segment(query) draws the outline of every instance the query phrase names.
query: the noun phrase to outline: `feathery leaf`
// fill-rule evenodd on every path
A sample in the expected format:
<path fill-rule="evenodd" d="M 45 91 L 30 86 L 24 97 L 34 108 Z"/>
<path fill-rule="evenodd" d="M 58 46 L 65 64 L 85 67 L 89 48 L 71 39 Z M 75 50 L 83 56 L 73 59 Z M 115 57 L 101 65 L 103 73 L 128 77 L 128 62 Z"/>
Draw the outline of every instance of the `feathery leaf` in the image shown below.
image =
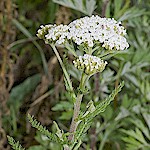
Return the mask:
<path fill-rule="evenodd" d="M 20 145 L 19 140 L 17 143 L 12 137 L 8 136 L 7 136 L 9 144 L 11 145 L 14 150 L 25 150 L 25 148 L 24 148 Z"/>
<path fill-rule="evenodd" d="M 47 127 L 43 127 L 40 123 L 41 122 L 39 122 L 35 119 L 34 118 L 34 117 L 29 114 L 28 115 L 28 119 L 32 126 L 33 127 L 35 128 L 43 134 L 47 136 L 48 137 L 50 141 L 58 143 L 62 143 L 62 142 L 57 135 L 54 134 L 50 132 L 45 128 Z"/>

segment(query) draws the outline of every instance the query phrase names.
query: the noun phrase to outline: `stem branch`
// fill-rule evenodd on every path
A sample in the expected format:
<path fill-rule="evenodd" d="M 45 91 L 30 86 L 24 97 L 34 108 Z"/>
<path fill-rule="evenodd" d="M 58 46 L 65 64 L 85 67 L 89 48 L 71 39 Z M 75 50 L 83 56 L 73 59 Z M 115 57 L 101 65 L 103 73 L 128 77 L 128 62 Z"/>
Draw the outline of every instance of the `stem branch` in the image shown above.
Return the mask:
<path fill-rule="evenodd" d="M 52 47 L 55 54 L 60 64 L 63 71 L 68 84 L 71 91 L 73 92 L 73 89 L 72 84 L 70 80 L 70 78 L 64 65 L 58 52 L 55 46 L 56 45 L 51 44 L 51 48 Z"/>

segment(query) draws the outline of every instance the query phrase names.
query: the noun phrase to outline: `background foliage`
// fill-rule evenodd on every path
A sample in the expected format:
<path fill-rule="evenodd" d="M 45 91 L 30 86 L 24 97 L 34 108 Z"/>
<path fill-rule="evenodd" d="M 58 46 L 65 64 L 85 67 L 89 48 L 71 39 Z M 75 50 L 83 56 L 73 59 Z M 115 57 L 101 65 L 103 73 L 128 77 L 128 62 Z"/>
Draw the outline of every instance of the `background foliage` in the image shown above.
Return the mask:
<path fill-rule="evenodd" d="M 101 74 L 97 74 L 89 81 L 88 86 L 90 90 L 90 96 L 85 96 L 85 100 L 81 108 L 85 108 L 87 103 L 92 99 L 96 103 L 99 98 L 103 99 L 108 96 L 113 89 L 118 86 L 119 82 L 124 80 L 125 86 L 122 91 L 116 96 L 114 101 L 100 116 L 96 117 L 88 134 L 84 138 L 84 142 L 80 149 L 116 150 L 122 150 L 125 146 L 127 150 L 135 150 L 139 149 L 146 150 L 150 149 L 150 35 L 150 4 L 149 0 L 76 0 L 27 0 L 25 1 L 21 0 L 7 1 L 1 0 L 0 6 L 4 6 L 6 11 L 1 11 L 0 18 L 1 35 L 0 38 L 1 43 L 0 48 L 0 64 L 1 68 L 0 73 L 0 99 L 1 103 L 0 108 L 0 130 L 1 136 L 0 145 L 0 149 L 10 149 L 6 139 L 6 135 L 12 136 L 22 144 L 26 148 L 30 150 L 46 150 L 60 149 L 59 145 L 48 141 L 47 137 L 41 134 L 30 126 L 26 117 L 29 112 L 32 115 L 52 132 L 56 133 L 56 128 L 53 124 L 54 119 L 64 131 L 68 131 L 70 121 L 73 111 L 73 104 L 68 93 L 65 90 L 62 71 L 56 58 L 52 52 L 50 47 L 36 38 L 36 32 L 40 25 L 52 23 L 61 24 L 59 23 L 67 24 L 73 20 L 88 15 L 97 14 L 103 17 L 112 17 L 122 22 L 127 30 L 130 47 L 128 50 L 121 52 L 107 60 L 109 64 L 106 70 Z M 72 78 L 73 84 L 76 88 L 78 85 L 78 81 L 81 75 L 79 71 L 74 68 L 71 64 L 66 63 L 67 68 Z M 67 57 L 66 52 L 62 47 L 59 47 L 59 51 L 65 62 L 72 61 L 73 57 Z"/>

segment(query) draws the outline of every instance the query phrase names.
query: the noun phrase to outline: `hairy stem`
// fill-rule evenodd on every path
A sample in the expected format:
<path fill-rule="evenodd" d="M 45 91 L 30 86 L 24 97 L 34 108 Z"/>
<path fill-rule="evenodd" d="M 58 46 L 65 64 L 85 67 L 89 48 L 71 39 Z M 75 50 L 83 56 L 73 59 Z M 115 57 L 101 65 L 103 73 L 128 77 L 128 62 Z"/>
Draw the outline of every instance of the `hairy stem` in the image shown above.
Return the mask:
<path fill-rule="evenodd" d="M 80 110 L 81 101 L 82 101 L 83 94 L 78 94 L 77 97 L 76 102 L 74 104 L 74 111 L 72 120 L 70 128 L 70 133 L 71 133 L 73 134 L 69 134 L 71 135 L 67 138 L 72 141 L 74 138 L 73 132 L 74 133 L 75 132 L 78 125 L 77 120 Z"/>
<path fill-rule="evenodd" d="M 76 102 L 74 104 L 74 109 L 73 116 L 70 128 L 70 133 L 73 133 L 67 138 L 71 141 L 74 140 L 74 132 L 76 131 L 78 124 L 77 119 L 79 115 L 80 111 L 80 107 L 83 95 L 82 93 L 81 95 L 80 91 L 77 95 Z M 87 81 L 89 77 L 85 74 L 83 72 L 81 79 L 80 86 L 79 84 L 79 89 L 82 91 L 84 91 L 86 82 Z"/>

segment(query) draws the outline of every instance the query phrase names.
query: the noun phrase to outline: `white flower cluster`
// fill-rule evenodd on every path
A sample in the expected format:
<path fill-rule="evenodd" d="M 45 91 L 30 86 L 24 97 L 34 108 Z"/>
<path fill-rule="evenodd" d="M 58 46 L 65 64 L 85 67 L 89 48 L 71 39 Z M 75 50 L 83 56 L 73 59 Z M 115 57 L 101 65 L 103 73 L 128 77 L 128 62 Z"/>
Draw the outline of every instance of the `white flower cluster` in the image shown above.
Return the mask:
<path fill-rule="evenodd" d="M 68 35 L 68 31 L 69 27 L 66 25 L 62 25 L 62 24 L 57 26 L 56 24 L 54 25 L 49 25 L 41 26 L 40 25 L 41 29 L 39 29 L 37 35 L 40 39 L 44 39 L 46 43 L 52 43 L 52 42 L 61 45 L 59 44 L 63 44 L 65 41 L 66 36 Z"/>
<path fill-rule="evenodd" d="M 47 39 L 45 37 L 46 34 L 48 34 L 48 30 L 52 28 L 54 26 L 52 25 L 44 25 L 46 26 L 41 25 L 40 27 L 42 28 L 37 31 L 37 36 L 41 39 L 45 39 L 43 40 Z"/>
<path fill-rule="evenodd" d="M 48 42 L 53 42 L 51 41 L 55 42 L 55 43 L 60 45 L 64 43 L 67 35 L 68 35 L 68 31 L 69 27 L 66 25 L 62 25 L 63 24 L 56 26 L 57 25 L 52 26 L 54 27 L 49 30 L 47 35 L 45 35 L 47 43 Z"/>
<path fill-rule="evenodd" d="M 73 62 L 75 67 L 80 70 L 84 71 L 84 73 L 88 75 L 92 75 L 98 72 L 102 72 L 104 70 L 107 63 L 105 60 L 105 62 L 99 58 L 98 57 L 87 54 L 84 54 L 84 56 L 80 56 L 75 60 Z"/>
<path fill-rule="evenodd" d="M 86 17 L 78 19 L 72 22 L 67 26 L 68 25 L 50 25 L 53 26 L 49 28 L 47 34 L 45 34 L 44 40 L 46 40 L 46 42 L 54 42 L 57 44 L 64 44 L 65 40 L 71 40 L 77 44 L 77 45 L 84 44 L 89 47 L 93 47 L 95 43 L 100 43 L 104 48 L 112 50 L 123 50 L 129 47 L 129 45 L 127 42 L 125 37 L 124 36 L 126 35 L 126 31 L 122 25 L 121 27 L 121 23 L 116 21 L 116 20 L 109 18 L 102 18 L 98 16 L 94 16 L 90 17 Z M 38 31 L 38 34 L 40 38 L 40 34 L 43 35 L 43 34 L 44 27 Z"/>
<path fill-rule="evenodd" d="M 129 47 L 129 44 L 128 44 L 124 35 L 126 35 L 126 31 L 122 25 L 121 27 L 121 22 L 117 23 L 117 21 L 113 19 L 109 18 L 102 18 L 98 16 L 94 16 L 90 17 L 86 17 L 76 20 L 72 22 L 67 26 L 71 27 L 69 29 L 69 33 L 67 37 L 68 39 L 72 39 L 73 41 L 79 45 L 82 43 L 88 43 L 86 44 L 90 47 L 92 47 L 94 46 L 94 42 L 98 42 L 102 44 L 102 47 L 106 47 L 104 48 L 109 49 L 123 50 Z"/>

